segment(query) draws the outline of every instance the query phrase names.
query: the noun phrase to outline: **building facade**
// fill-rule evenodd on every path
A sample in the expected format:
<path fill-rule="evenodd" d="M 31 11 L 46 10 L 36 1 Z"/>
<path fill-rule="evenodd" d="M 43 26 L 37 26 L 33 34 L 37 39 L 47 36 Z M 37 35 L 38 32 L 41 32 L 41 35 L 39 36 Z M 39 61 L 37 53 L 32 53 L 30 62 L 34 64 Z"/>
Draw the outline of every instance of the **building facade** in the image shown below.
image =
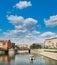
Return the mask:
<path fill-rule="evenodd" d="M 10 40 L 0 40 L 0 49 L 3 49 L 8 50 L 6 49 L 11 49 L 12 45 Z"/>
<path fill-rule="evenodd" d="M 57 48 L 57 36 L 56 38 L 46 39 L 44 43 L 45 43 L 45 47 L 52 48 Z"/>
<path fill-rule="evenodd" d="M 19 44 L 19 46 L 18 44 L 19 48 L 30 48 L 31 44 Z"/>

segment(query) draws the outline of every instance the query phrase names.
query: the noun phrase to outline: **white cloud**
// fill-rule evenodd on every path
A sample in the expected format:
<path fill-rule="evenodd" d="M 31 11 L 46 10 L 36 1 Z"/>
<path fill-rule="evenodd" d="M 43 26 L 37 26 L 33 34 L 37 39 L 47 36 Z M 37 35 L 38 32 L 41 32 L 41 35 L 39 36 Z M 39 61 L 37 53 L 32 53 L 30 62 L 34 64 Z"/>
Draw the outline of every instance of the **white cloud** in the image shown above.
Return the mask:
<path fill-rule="evenodd" d="M 31 32 L 33 33 L 31 34 L 36 34 L 36 35 L 40 34 L 40 32 L 35 30 Z"/>
<path fill-rule="evenodd" d="M 34 34 L 37 34 L 38 36 L 39 32 L 36 31 L 35 28 L 36 28 L 37 24 L 38 21 L 36 19 L 33 19 L 33 18 L 25 18 L 21 16 L 14 16 L 14 15 L 7 16 L 7 18 L 9 20 L 9 23 L 13 24 L 15 28 L 14 30 L 9 30 L 9 31 L 3 33 L 4 34 L 4 37 L 7 37 L 7 38 L 9 37 L 10 39 L 13 39 L 13 38 L 16 39 L 16 42 L 17 40 L 20 40 L 19 42 L 21 41 L 22 42 L 24 43 L 24 42 L 27 42 L 28 43 L 32 42 L 32 43 L 37 41 L 35 41 L 37 38 L 34 36 Z M 32 34 L 32 30 L 34 34 Z M 35 40 L 34 39 L 35 39 Z M 28 42 L 29 41 L 29 42 Z"/>
<path fill-rule="evenodd" d="M 24 33 L 24 34 L 23 36 L 23 32 L 22 30 L 20 34 L 20 31 L 16 30 L 11 30 L 7 32 L 2 33 L 5 35 L 3 36 L 6 40 L 6 38 L 11 40 L 12 41 L 13 41 L 17 43 L 35 43 L 39 42 L 40 39 L 36 36 L 35 36 L 31 33 L 30 32 L 25 34 L 26 30 Z"/>
<path fill-rule="evenodd" d="M 18 25 L 20 26 L 15 26 L 16 29 L 22 29 L 23 28 L 22 25 Z"/>
<path fill-rule="evenodd" d="M 41 37 L 48 38 L 55 36 L 56 34 L 52 32 L 43 32 L 45 33 L 41 34 Z"/>
<path fill-rule="evenodd" d="M 45 32 L 41 34 L 40 31 L 37 31 L 36 28 L 38 24 L 37 25 L 38 21 L 36 19 L 30 18 L 25 18 L 21 16 L 17 16 L 12 15 L 8 16 L 7 17 L 7 18 L 11 24 L 13 24 L 15 28 L 14 30 L 10 30 L 6 32 L 3 33 L 5 37 L 9 38 L 7 37 L 11 38 L 10 39 L 15 41 L 16 42 L 17 40 L 17 43 L 37 43 L 40 42 L 38 43 L 42 42 L 42 44 L 44 40 L 52 37 L 55 37 L 57 35 L 55 33 L 48 31 L 49 32 Z"/>
<path fill-rule="evenodd" d="M 24 27 L 25 27 L 29 30 L 34 30 L 38 21 L 32 18 L 28 18 L 24 20 Z"/>
<path fill-rule="evenodd" d="M 24 36 L 27 31 L 28 30 L 20 30 L 22 29 L 18 30 L 16 29 L 14 30 L 10 30 L 6 32 L 3 32 L 4 36 L 7 37 L 13 38 L 13 37 L 17 38 L 15 37 L 24 37 Z"/>
<path fill-rule="evenodd" d="M 44 19 L 45 25 L 49 27 L 57 26 L 57 15 L 53 16 L 50 16 L 50 19 L 46 20 L 47 19 Z"/>
<path fill-rule="evenodd" d="M 11 15 L 9 16 L 7 16 L 7 18 L 10 22 L 10 23 L 14 24 L 16 29 L 27 29 L 29 31 L 34 30 L 36 26 L 38 21 L 37 20 L 32 18 L 28 18 L 24 19 L 25 18 L 21 16 L 17 16 Z"/>
<path fill-rule="evenodd" d="M 47 39 L 52 38 L 57 36 L 56 34 L 52 32 L 48 32 L 40 33 L 41 32 L 33 34 L 31 32 L 27 32 L 27 30 L 19 30 L 15 29 L 17 30 L 11 30 L 3 33 L 3 35 L 4 33 L 3 38 L 7 39 L 6 38 L 11 40 L 12 41 L 16 43 L 43 43 L 45 39 Z M 38 32 L 37 30 L 36 32 Z M 35 34 L 36 34 L 36 35 L 35 36 Z"/>
<path fill-rule="evenodd" d="M 22 24 L 24 20 L 25 19 L 21 16 L 17 16 L 11 15 L 6 17 L 8 18 L 7 19 L 11 22 L 9 23 L 16 24 Z"/>
<path fill-rule="evenodd" d="M 27 24 L 37 23 L 37 20 L 33 19 L 34 18 L 29 18 L 23 19 L 25 18 L 21 16 L 17 16 L 11 15 L 9 16 L 7 16 L 7 18 L 10 22 L 11 23 L 15 24 L 18 23 L 22 23 L 20 22 Z"/>
<path fill-rule="evenodd" d="M 32 6 L 32 5 L 31 1 L 18 1 L 20 2 L 16 4 L 15 7 L 21 9 L 28 8 L 26 7 Z"/>

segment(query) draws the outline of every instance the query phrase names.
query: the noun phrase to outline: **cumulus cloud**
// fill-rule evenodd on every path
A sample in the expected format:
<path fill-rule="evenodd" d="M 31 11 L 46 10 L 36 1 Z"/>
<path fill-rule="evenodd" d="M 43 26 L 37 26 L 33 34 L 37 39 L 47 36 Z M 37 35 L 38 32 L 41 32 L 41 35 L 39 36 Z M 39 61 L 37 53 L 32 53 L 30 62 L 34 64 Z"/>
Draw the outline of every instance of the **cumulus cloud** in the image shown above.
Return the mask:
<path fill-rule="evenodd" d="M 31 33 L 30 32 L 26 32 L 26 31 L 27 30 L 23 31 L 18 30 L 20 31 L 16 30 L 12 30 L 2 33 L 5 35 L 3 37 L 11 40 L 12 41 L 13 41 L 17 43 L 35 43 L 39 42 L 40 39 L 36 36 L 35 36 Z"/>
<path fill-rule="evenodd" d="M 14 30 L 10 30 L 6 32 L 3 33 L 5 37 L 9 37 L 11 40 L 18 41 L 18 43 L 35 43 L 40 42 L 38 43 L 42 42 L 42 44 L 44 40 L 50 38 L 55 37 L 57 35 L 55 33 L 48 31 L 49 32 L 40 33 L 40 31 L 37 31 L 36 28 L 38 24 L 38 21 L 36 19 L 32 18 L 24 18 L 23 16 L 19 16 L 11 15 L 9 16 L 7 16 L 8 21 L 9 19 L 9 24 L 10 22 L 13 26 L 14 24 L 15 29 Z"/>
<path fill-rule="evenodd" d="M 15 7 L 21 9 L 28 8 L 26 7 L 32 6 L 32 5 L 31 1 L 19 1 L 19 3 L 16 3 Z"/>
<path fill-rule="evenodd" d="M 53 16 L 50 16 L 50 19 L 46 20 L 47 19 L 44 19 L 45 25 L 49 27 L 57 26 L 57 15 Z"/>
<path fill-rule="evenodd" d="M 7 16 L 7 18 L 10 22 L 10 23 L 14 24 L 16 29 L 26 29 L 32 31 L 30 30 L 34 30 L 38 22 L 36 19 L 31 18 L 27 18 L 25 19 L 24 17 L 20 16 L 9 15 L 11 16 Z"/>
<path fill-rule="evenodd" d="M 17 29 L 13 30 L 10 30 L 6 32 L 3 32 L 4 36 L 7 37 L 13 38 L 24 37 L 25 33 L 26 35 L 27 30 L 20 30 L 22 29 L 18 30 Z"/>
<path fill-rule="evenodd" d="M 30 43 L 36 42 L 36 39 L 38 41 L 37 35 L 41 33 L 40 32 L 35 30 L 36 27 L 38 22 L 36 19 L 32 18 L 25 18 L 21 16 L 17 16 L 12 15 L 8 16 L 7 17 L 8 21 L 9 19 L 9 24 L 10 22 L 13 26 L 14 24 L 15 29 L 14 30 L 10 30 L 6 32 L 3 33 L 5 37 L 10 37 L 10 39 L 14 39 L 13 38 L 17 40 L 20 40 L 24 42 Z M 28 41 L 29 41 L 30 42 L 28 42 Z"/>
<path fill-rule="evenodd" d="M 22 25 L 19 25 L 14 27 L 17 29 L 22 29 L 23 28 Z"/>
<path fill-rule="evenodd" d="M 7 38 L 7 39 L 10 39 L 12 41 L 17 43 L 43 43 L 45 39 L 53 38 L 53 37 L 56 37 L 57 35 L 54 33 L 53 32 L 44 32 L 44 33 L 41 33 L 39 31 L 36 31 L 34 30 L 34 34 L 30 32 L 27 32 L 27 30 L 24 31 L 24 30 L 11 30 L 3 33 L 4 35 L 3 35 L 3 38 L 5 38 L 5 39 Z M 36 32 L 37 32 L 37 33 Z M 36 35 L 35 35 L 36 34 Z"/>
<path fill-rule="evenodd" d="M 33 33 L 32 34 L 36 35 L 40 34 L 40 32 L 35 30 L 31 32 Z"/>
<path fill-rule="evenodd" d="M 24 19 L 24 17 L 20 16 L 19 16 L 9 15 L 11 16 L 7 16 L 7 18 L 10 22 L 11 23 L 15 24 L 20 22 L 28 24 L 34 23 L 38 23 L 36 22 L 38 21 L 32 18 L 28 18 Z"/>
<path fill-rule="evenodd" d="M 24 20 L 25 19 L 21 16 L 17 16 L 11 15 L 6 17 L 8 18 L 7 19 L 11 22 L 9 23 L 16 24 L 22 24 Z"/>
<path fill-rule="evenodd" d="M 41 37 L 45 38 L 49 38 L 55 36 L 56 34 L 52 32 L 43 32 L 45 33 L 41 34 Z"/>
<path fill-rule="evenodd" d="M 24 27 L 25 27 L 29 30 L 34 30 L 38 21 L 32 18 L 28 18 L 24 20 Z"/>

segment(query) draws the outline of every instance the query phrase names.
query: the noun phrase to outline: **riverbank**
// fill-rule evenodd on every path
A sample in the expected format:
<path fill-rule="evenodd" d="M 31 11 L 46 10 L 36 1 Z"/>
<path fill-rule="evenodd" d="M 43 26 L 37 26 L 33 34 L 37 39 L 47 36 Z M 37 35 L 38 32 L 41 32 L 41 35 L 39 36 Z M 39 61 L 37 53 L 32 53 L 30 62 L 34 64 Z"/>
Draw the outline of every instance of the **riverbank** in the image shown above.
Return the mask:
<path fill-rule="evenodd" d="M 31 50 L 31 53 L 38 54 L 45 56 L 52 59 L 57 60 L 57 53 L 49 52 L 45 52 L 44 50 L 46 49 L 35 49 Z"/>

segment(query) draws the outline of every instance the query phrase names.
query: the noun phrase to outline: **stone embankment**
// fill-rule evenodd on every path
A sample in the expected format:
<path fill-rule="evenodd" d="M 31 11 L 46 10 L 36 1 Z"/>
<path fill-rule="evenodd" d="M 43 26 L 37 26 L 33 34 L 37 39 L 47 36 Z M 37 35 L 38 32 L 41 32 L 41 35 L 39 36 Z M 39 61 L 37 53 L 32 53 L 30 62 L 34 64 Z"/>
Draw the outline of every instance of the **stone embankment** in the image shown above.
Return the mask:
<path fill-rule="evenodd" d="M 28 53 L 28 50 L 18 50 L 18 53 Z"/>
<path fill-rule="evenodd" d="M 57 60 L 57 53 L 49 52 L 45 52 L 44 49 L 34 49 L 30 51 L 32 52 L 30 53 L 38 54 L 48 57 L 52 59 Z"/>

